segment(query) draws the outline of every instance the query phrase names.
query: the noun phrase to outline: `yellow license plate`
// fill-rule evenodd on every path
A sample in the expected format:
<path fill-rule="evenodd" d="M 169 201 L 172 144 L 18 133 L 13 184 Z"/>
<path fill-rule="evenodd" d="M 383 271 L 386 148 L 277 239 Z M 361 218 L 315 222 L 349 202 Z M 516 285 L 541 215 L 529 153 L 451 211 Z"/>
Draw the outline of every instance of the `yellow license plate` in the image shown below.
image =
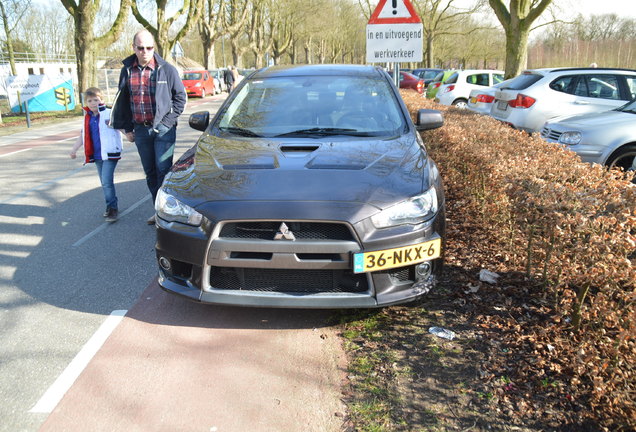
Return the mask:
<path fill-rule="evenodd" d="M 470 99 L 470 103 L 475 104 L 476 104 L 477 100 L 477 98 L 475 97 L 471 97 Z"/>
<path fill-rule="evenodd" d="M 360 273 L 400 267 L 408 265 L 415 264 L 440 257 L 441 251 L 441 239 L 438 239 L 404 247 L 354 254 L 354 273 Z"/>

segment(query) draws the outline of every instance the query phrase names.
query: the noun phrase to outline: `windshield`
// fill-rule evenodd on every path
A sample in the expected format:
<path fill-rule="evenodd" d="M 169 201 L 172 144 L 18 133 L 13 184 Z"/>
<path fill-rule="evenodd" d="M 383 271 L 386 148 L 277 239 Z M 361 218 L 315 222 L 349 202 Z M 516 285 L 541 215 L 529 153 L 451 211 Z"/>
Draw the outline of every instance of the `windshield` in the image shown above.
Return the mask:
<path fill-rule="evenodd" d="M 202 75 L 201 73 L 184 73 L 182 80 L 197 80 L 201 79 Z"/>
<path fill-rule="evenodd" d="M 283 137 L 301 136 L 314 137 L 330 135 L 375 136 L 393 136 L 401 133 L 406 126 L 406 121 L 387 79 L 350 76 L 286 76 L 250 80 L 242 86 L 231 102 L 220 115 L 216 123 L 220 131 L 240 136 Z"/>
<path fill-rule="evenodd" d="M 636 114 L 636 100 L 632 100 L 626 104 L 619 107 L 614 110 L 618 111 L 627 112 L 629 113 Z"/>

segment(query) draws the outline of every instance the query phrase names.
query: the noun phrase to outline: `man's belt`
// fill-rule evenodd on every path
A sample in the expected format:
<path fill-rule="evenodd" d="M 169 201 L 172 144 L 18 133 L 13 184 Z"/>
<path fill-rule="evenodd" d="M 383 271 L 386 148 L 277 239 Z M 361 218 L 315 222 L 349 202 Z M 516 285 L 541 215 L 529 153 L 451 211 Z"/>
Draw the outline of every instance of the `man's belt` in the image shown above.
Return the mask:
<path fill-rule="evenodd" d="M 142 122 L 136 122 L 133 124 L 146 127 L 152 127 L 153 125 L 153 121 L 146 121 Z"/>

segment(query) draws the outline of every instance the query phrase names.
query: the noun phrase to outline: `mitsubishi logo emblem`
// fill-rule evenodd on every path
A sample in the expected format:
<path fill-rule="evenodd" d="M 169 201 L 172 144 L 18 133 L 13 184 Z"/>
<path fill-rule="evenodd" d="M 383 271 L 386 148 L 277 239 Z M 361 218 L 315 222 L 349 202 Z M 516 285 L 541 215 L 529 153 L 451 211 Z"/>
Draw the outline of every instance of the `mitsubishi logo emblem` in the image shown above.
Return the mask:
<path fill-rule="evenodd" d="M 274 238 L 274 240 L 290 240 L 294 242 L 295 238 L 294 234 L 290 231 L 288 227 L 285 223 L 281 223 L 279 230 L 276 234 Z"/>

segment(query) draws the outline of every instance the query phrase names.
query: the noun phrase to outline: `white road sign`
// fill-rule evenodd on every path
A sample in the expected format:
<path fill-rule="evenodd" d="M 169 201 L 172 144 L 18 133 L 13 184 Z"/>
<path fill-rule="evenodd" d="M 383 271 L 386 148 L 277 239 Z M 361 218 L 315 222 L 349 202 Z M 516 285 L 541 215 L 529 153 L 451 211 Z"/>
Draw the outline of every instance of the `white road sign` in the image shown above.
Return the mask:
<path fill-rule="evenodd" d="M 391 62 L 420 62 L 423 58 L 422 50 L 423 28 L 421 21 L 409 0 L 381 0 L 369 20 L 366 31 L 367 47 L 367 54 L 366 59 L 368 63 Z"/>

